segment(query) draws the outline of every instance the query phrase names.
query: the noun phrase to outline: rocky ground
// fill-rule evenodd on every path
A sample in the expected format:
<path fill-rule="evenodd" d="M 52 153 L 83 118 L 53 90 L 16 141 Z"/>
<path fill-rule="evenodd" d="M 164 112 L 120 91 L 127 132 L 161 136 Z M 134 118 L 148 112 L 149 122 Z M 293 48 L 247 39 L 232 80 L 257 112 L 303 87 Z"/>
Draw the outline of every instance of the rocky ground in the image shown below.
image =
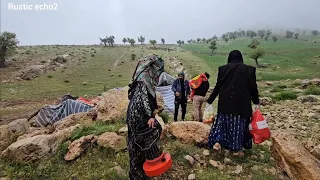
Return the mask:
<path fill-rule="evenodd" d="M 263 96 L 261 110 L 268 122 L 271 129 L 277 136 L 273 139 L 277 146 L 270 141 L 266 141 L 261 145 L 254 146 L 252 150 L 245 152 L 245 158 L 232 157 L 227 150 L 219 153 L 206 149 L 207 138 L 210 130 L 210 126 L 199 122 L 190 121 L 165 124 L 161 121 L 163 128 L 162 139 L 164 150 L 171 153 L 174 163 L 169 172 L 155 179 L 215 179 L 219 177 L 219 179 L 287 179 L 292 176 L 292 172 L 308 166 L 295 165 L 295 155 L 288 152 L 294 153 L 294 150 L 290 150 L 290 144 L 283 145 L 286 141 L 282 140 L 279 131 L 291 136 L 301 142 L 296 143 L 292 138 L 293 149 L 300 149 L 309 160 L 312 155 L 310 164 L 320 162 L 315 158 L 319 158 L 320 130 L 320 99 L 316 89 L 320 84 L 318 79 L 306 81 L 259 82 Z M 109 177 L 120 179 L 126 179 L 128 170 L 125 140 L 127 130 L 125 126 L 124 118 L 128 101 L 126 97 L 128 89 L 110 90 L 102 94 L 101 99 L 97 106 L 98 114 L 98 121 L 92 121 L 90 113 L 81 113 L 69 116 L 63 120 L 56 123 L 53 127 L 43 128 L 31 127 L 26 119 L 16 120 L 6 125 L 0 126 L 0 150 L 1 154 L 0 169 L 0 177 L 15 179 L 24 177 L 28 179 L 41 178 L 57 178 L 65 175 L 67 179 L 81 179 L 86 178 L 93 179 Z M 307 176 L 315 172 L 304 172 L 306 176 L 312 179 L 317 176 Z M 280 169 L 275 165 L 287 164 Z M 289 159 L 283 164 L 282 159 Z M 287 167 L 294 167 L 298 169 L 293 170 Z M 59 163 L 61 167 L 54 165 Z M 273 150 L 271 155 L 269 149 Z M 160 104 L 164 103 L 159 99 Z M 104 171 L 100 175 L 99 171 Z"/>

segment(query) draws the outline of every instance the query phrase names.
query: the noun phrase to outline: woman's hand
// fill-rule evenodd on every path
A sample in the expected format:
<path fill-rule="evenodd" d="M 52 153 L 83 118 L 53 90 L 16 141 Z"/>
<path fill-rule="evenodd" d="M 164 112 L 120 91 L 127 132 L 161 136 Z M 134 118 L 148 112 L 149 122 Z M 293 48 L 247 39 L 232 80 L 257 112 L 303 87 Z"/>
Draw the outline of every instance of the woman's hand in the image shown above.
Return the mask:
<path fill-rule="evenodd" d="M 154 118 L 150 118 L 148 121 L 148 123 L 149 127 L 150 127 L 154 128 L 155 120 Z"/>
<path fill-rule="evenodd" d="M 258 104 L 254 105 L 254 110 L 257 111 L 255 110 L 260 110 L 260 106 L 261 105 Z"/>

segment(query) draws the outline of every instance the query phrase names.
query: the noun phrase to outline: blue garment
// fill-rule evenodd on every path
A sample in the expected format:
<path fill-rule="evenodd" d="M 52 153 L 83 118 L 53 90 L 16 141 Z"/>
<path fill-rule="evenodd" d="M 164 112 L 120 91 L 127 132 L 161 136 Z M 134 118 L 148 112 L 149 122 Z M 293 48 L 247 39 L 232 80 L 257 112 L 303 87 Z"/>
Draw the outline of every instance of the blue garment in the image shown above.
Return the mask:
<path fill-rule="evenodd" d="M 175 80 L 172 85 L 172 90 L 175 94 L 175 92 L 180 92 L 178 93 L 182 94 L 181 90 L 182 91 L 180 79 L 179 78 Z M 190 93 L 190 90 L 189 83 L 186 79 L 184 82 L 185 96 L 186 99 L 187 97 Z"/>
<path fill-rule="evenodd" d="M 239 115 L 226 114 L 224 113 L 219 112 L 216 121 L 212 126 L 209 137 L 209 147 L 213 147 L 214 144 L 218 142 L 223 148 L 236 152 L 242 151 L 244 147 L 246 149 L 251 149 L 252 147 L 252 139 L 248 128 L 250 121 L 250 117 L 246 118 Z"/>

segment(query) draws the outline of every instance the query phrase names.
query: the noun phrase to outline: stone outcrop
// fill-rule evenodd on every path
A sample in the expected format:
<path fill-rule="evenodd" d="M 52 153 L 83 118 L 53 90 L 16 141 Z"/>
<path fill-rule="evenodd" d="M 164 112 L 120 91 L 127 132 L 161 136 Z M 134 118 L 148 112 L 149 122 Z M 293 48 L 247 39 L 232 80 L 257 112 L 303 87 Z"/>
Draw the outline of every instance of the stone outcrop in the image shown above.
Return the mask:
<path fill-rule="evenodd" d="M 81 155 L 86 149 L 96 143 L 98 139 L 98 137 L 93 135 L 87 135 L 89 136 L 84 136 L 79 139 L 76 140 L 71 143 L 68 148 L 68 152 L 65 156 L 64 159 L 68 161 L 71 161 L 75 159 Z"/>
<path fill-rule="evenodd" d="M 289 135 L 285 133 L 277 132 L 273 132 L 272 135 L 273 144 L 271 147 L 272 155 L 276 161 L 279 166 L 286 172 L 291 179 L 298 180 L 316 180 L 320 179 L 320 161 L 309 153 L 299 142 L 298 140 Z"/>
<path fill-rule="evenodd" d="M 16 161 L 27 161 L 31 162 L 39 160 L 39 159 L 47 157 L 56 153 L 57 150 L 61 143 L 67 139 L 75 129 L 79 127 L 81 125 L 76 125 L 71 127 L 55 132 L 51 134 L 43 135 L 39 135 L 19 140 L 10 145 L 6 150 L 2 152 L 1 156 L 8 159 Z"/>
<path fill-rule="evenodd" d="M 186 143 L 206 144 L 208 142 L 208 138 L 210 131 L 210 126 L 207 125 L 200 122 L 194 121 L 184 121 L 182 122 L 174 122 L 169 125 L 169 131 L 171 135 L 172 135 L 181 141 L 181 142 Z"/>
<path fill-rule="evenodd" d="M 261 97 L 260 99 L 260 103 L 262 106 L 271 105 L 273 104 L 273 102 L 272 98 L 268 97 Z"/>
<path fill-rule="evenodd" d="M 126 141 L 125 137 L 117 135 L 116 133 L 112 132 L 106 132 L 99 136 L 99 137 L 97 142 L 99 146 L 108 147 L 106 148 L 111 148 L 117 151 L 120 150 L 122 150 L 126 148 Z"/>
<path fill-rule="evenodd" d="M 28 119 L 20 119 L 13 121 L 6 125 L 0 126 L 0 152 L 7 148 L 10 144 L 16 141 L 18 137 L 30 131 L 30 126 L 27 120 Z"/>

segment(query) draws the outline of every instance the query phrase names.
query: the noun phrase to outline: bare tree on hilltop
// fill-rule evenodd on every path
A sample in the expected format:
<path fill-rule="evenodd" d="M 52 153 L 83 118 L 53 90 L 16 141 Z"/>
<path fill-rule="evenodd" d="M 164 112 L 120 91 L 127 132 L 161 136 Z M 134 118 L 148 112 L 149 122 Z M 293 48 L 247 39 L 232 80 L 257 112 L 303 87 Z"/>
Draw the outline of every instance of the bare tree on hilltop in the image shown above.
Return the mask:
<path fill-rule="evenodd" d="M 316 30 L 311 30 L 311 34 L 314 36 L 316 36 L 320 34 L 320 31 Z"/>
<path fill-rule="evenodd" d="M 132 45 L 130 46 L 134 46 L 135 42 L 135 40 L 133 39 L 127 38 L 129 39 L 128 42 Z"/>
<path fill-rule="evenodd" d="M 255 49 L 254 49 L 249 53 L 249 57 L 255 60 L 256 66 L 259 67 L 260 67 L 259 62 L 258 64 L 258 59 L 264 56 L 265 54 L 265 52 L 263 48 L 259 47 Z"/>
<path fill-rule="evenodd" d="M 5 31 L 0 34 L 0 68 L 2 68 L 6 66 L 5 63 L 5 57 L 6 57 L 12 54 L 15 50 L 19 42 L 16 38 L 16 34 L 15 33 L 7 32 L 9 31 Z"/>
<path fill-rule="evenodd" d="M 284 37 L 289 38 L 293 38 L 294 32 L 290 31 L 286 31 L 286 36 Z"/>
<path fill-rule="evenodd" d="M 212 40 L 210 43 L 209 50 L 210 48 L 213 54 L 213 52 L 216 48 L 217 49 L 216 45 L 217 45 L 215 40 Z"/>
<path fill-rule="evenodd" d="M 125 44 L 127 42 L 127 38 L 123 38 L 122 42 Z"/>
<path fill-rule="evenodd" d="M 106 48 L 107 44 L 106 46 L 107 42 L 109 46 L 113 46 L 115 41 L 114 42 L 115 37 L 113 35 L 108 37 L 107 35 L 105 38 L 99 38 L 101 42 L 102 43 L 103 43 Z"/>
<path fill-rule="evenodd" d="M 145 41 L 145 37 L 143 37 L 142 34 L 139 38 L 138 36 L 138 43 L 139 41 L 142 45 Z"/>
<path fill-rule="evenodd" d="M 261 38 L 261 39 L 265 36 L 266 32 L 263 28 L 262 30 L 260 30 L 259 29 L 258 34 Z"/>
<path fill-rule="evenodd" d="M 161 38 L 161 41 L 164 46 L 165 43 L 165 39 L 163 38 Z"/>
<path fill-rule="evenodd" d="M 278 37 L 277 36 L 273 36 L 272 38 L 274 42 L 275 43 L 278 39 Z"/>
<path fill-rule="evenodd" d="M 222 37 L 223 40 L 227 43 L 229 40 L 229 38 L 227 34 L 223 34 Z"/>
<path fill-rule="evenodd" d="M 151 40 L 148 42 L 154 46 L 155 49 L 155 44 L 158 42 L 155 40 Z"/>

